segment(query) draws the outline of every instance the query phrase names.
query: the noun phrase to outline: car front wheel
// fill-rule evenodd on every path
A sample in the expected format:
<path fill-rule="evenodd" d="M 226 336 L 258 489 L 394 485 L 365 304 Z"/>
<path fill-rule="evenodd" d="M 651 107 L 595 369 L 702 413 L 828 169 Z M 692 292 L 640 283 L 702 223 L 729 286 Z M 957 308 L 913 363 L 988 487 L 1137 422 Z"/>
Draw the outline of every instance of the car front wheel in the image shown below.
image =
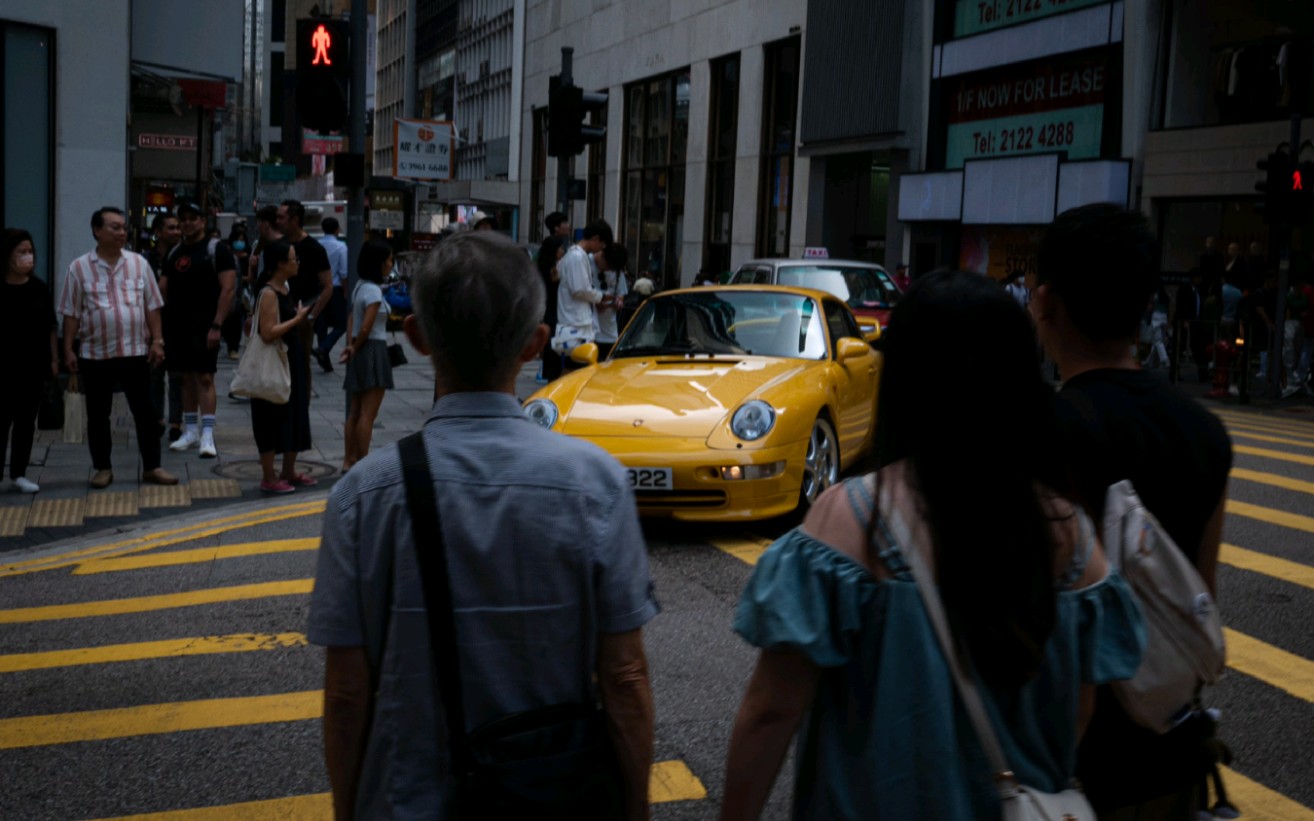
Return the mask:
<path fill-rule="evenodd" d="M 836 436 L 830 423 L 825 417 L 818 417 L 812 429 L 806 451 L 800 497 L 800 506 L 805 509 L 810 508 L 825 490 L 837 482 L 840 470 L 840 457 Z"/>

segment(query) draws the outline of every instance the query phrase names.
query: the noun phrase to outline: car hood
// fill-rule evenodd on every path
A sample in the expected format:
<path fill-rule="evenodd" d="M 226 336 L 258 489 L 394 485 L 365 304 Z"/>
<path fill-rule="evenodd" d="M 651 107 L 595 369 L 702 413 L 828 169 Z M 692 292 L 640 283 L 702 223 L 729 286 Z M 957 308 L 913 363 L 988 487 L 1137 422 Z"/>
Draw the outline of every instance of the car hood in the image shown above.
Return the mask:
<path fill-rule="evenodd" d="M 807 360 L 748 356 L 711 359 L 659 358 L 651 359 L 621 358 L 598 365 L 567 412 L 562 432 L 578 436 L 619 436 L 706 437 L 744 402 L 771 388 L 824 363 Z"/>

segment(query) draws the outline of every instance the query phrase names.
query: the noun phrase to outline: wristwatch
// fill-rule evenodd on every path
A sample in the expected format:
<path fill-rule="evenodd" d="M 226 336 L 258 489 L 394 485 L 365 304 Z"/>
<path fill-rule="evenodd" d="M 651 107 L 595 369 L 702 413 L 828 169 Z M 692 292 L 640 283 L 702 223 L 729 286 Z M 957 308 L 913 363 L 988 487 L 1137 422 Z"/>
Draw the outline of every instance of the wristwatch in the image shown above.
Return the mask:
<path fill-rule="evenodd" d="M 209 329 L 217 331 L 222 329 L 221 323 L 212 322 Z"/>

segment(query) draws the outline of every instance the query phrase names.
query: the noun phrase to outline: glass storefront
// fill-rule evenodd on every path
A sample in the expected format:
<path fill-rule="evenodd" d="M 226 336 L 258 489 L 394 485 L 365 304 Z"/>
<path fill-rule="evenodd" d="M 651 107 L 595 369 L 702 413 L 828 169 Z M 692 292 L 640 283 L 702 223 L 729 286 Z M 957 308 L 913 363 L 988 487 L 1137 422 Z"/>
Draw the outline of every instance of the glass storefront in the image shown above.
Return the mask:
<path fill-rule="evenodd" d="M 681 283 L 680 252 L 684 238 L 685 166 L 688 136 L 690 80 L 687 70 L 634 83 L 625 89 L 625 136 L 621 228 L 617 238 L 629 251 L 632 269 L 651 278 L 663 288 L 677 287 Z"/>
<path fill-rule="evenodd" d="M 4 89 L 0 102 L 0 192 L 0 225 L 25 229 L 33 236 L 37 259 L 37 275 L 48 282 L 53 282 L 53 174 L 54 34 L 49 29 L 0 22 L 0 88 Z"/>

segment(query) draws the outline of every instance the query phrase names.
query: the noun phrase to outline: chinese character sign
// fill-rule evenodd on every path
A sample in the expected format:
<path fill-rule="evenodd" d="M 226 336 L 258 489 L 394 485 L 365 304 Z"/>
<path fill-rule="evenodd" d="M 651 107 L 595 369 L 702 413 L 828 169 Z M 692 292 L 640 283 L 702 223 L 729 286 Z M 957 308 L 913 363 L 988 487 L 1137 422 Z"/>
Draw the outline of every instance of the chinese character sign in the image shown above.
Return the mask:
<path fill-rule="evenodd" d="M 402 119 L 397 118 L 394 128 L 394 161 L 393 176 L 397 178 L 438 181 L 450 180 L 453 176 L 454 130 L 450 122 Z"/>

